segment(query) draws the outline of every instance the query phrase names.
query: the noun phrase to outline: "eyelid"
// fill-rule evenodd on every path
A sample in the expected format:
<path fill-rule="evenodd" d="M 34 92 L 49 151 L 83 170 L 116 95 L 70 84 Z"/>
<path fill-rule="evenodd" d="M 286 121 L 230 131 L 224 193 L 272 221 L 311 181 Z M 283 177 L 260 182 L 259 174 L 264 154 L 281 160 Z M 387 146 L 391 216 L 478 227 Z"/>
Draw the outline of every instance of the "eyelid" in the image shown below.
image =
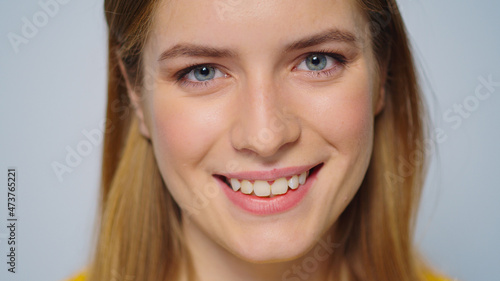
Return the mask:
<path fill-rule="evenodd" d="M 223 70 L 224 68 L 216 64 L 210 63 L 199 63 L 190 65 L 175 73 L 174 75 L 175 83 L 187 88 L 197 88 L 210 87 L 213 83 L 217 83 L 218 78 L 226 78 L 230 76 L 227 72 Z M 191 72 L 200 67 L 211 67 L 223 74 L 223 77 L 214 77 L 213 79 L 202 81 L 191 80 L 186 77 L 190 74 Z"/>
<path fill-rule="evenodd" d="M 183 76 L 183 79 L 185 79 L 189 81 L 197 83 L 201 82 L 205 82 L 213 80 L 217 78 L 220 78 L 225 76 L 226 74 L 219 69 L 219 68 L 211 66 L 207 66 L 203 65 L 204 66 L 195 67 L 188 72 L 188 73 Z M 213 68 L 215 72 L 214 77 L 214 78 L 208 80 L 200 81 L 191 78 L 194 78 L 194 70 L 201 68 L 202 67 L 206 67 Z"/>
<path fill-rule="evenodd" d="M 193 64 L 186 67 L 175 73 L 174 76 L 178 81 L 182 79 L 188 74 L 195 69 L 201 67 L 205 66 L 206 67 L 211 67 L 222 72 L 222 73 L 226 73 L 224 71 L 220 70 L 220 66 L 214 64 L 208 63 L 202 64 L 204 63 L 199 63 L 197 64 Z"/>
<path fill-rule="evenodd" d="M 307 69 L 299 69 L 302 71 L 314 72 L 318 73 L 323 71 L 327 71 L 337 66 L 335 64 L 342 66 L 345 66 L 348 62 L 347 58 L 344 56 L 336 52 L 326 51 L 316 51 L 318 52 L 313 52 L 305 53 L 307 54 L 301 56 L 299 64 L 292 69 L 298 69 L 299 65 L 305 64 L 307 58 L 313 55 L 323 55 L 327 57 L 327 59 L 329 59 L 333 60 L 333 66 L 325 68 L 325 69 L 316 71 Z"/>
<path fill-rule="evenodd" d="M 307 78 L 307 81 L 312 81 L 308 79 L 319 81 L 324 81 L 332 79 L 342 74 L 344 69 L 349 66 L 349 64 L 356 58 L 344 56 L 342 52 L 329 50 L 322 50 L 320 51 L 315 51 L 309 52 L 300 56 L 299 59 L 300 60 L 298 66 L 297 64 L 292 68 L 292 72 L 299 77 Z M 305 64 L 307 58 L 312 55 L 323 55 L 333 60 L 332 66 L 326 68 L 321 70 L 299 69 L 298 67 L 304 63 Z"/>

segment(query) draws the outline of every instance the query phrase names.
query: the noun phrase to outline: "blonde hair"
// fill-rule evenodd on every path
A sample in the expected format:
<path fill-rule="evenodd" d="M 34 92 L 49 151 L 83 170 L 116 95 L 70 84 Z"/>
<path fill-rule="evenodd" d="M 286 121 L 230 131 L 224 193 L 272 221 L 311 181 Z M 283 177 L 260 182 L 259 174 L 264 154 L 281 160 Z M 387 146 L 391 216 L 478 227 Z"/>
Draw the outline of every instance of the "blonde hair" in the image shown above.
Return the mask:
<path fill-rule="evenodd" d="M 124 77 L 118 66 L 120 59 L 125 66 L 126 74 L 136 87 L 140 87 L 143 78 L 141 56 L 153 19 L 155 8 L 160 0 L 105 0 L 106 17 L 109 29 L 109 63 L 107 122 L 103 158 L 101 198 L 101 218 L 96 251 L 89 274 L 90 280 L 111 280 L 117 275 L 135 280 L 176 280 L 182 261 L 189 260 L 182 237 L 180 209 L 170 194 L 161 177 L 150 142 L 139 134 L 137 122 L 128 98 Z M 424 111 L 414 65 L 403 22 L 394 0 L 358 0 L 357 3 L 366 16 L 371 34 L 371 45 L 383 78 L 386 95 L 385 108 L 375 119 L 374 151 L 368 171 L 360 188 L 352 201 L 338 219 L 335 235 L 341 245 L 336 252 L 347 264 L 349 280 L 391 280 L 406 281 L 423 280 L 421 259 L 414 249 L 412 238 L 415 218 L 422 187 L 424 174 L 424 154 L 415 164 L 412 171 L 403 175 L 398 170 L 400 156 L 406 156 L 422 150 L 418 147 L 424 140 Z"/>

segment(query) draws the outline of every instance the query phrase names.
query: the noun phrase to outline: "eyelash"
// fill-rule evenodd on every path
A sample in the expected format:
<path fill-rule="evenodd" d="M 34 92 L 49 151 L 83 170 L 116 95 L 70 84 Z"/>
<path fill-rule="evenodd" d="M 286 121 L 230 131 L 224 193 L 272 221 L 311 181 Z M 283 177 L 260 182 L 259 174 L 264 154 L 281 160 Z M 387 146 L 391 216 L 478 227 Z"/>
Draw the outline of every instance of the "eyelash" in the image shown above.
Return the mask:
<path fill-rule="evenodd" d="M 314 78 L 326 77 L 330 77 L 331 76 L 337 71 L 339 67 L 345 67 L 349 62 L 347 58 L 343 55 L 340 54 L 336 52 L 333 52 L 329 50 L 319 50 L 321 51 L 314 52 L 310 52 L 305 55 L 301 61 L 301 62 L 311 55 L 323 55 L 327 56 L 331 58 L 335 61 L 336 65 L 328 69 L 319 71 L 308 71 L 309 75 L 310 76 Z M 296 67 L 295 65 L 294 70 Z"/>
<path fill-rule="evenodd" d="M 308 71 L 311 77 L 315 78 L 324 77 L 328 77 L 332 75 L 339 67 L 345 67 L 349 63 L 348 59 L 344 56 L 338 53 L 327 50 L 321 50 L 314 52 L 310 52 L 304 55 L 301 62 L 311 55 L 324 55 L 329 57 L 335 60 L 338 65 L 336 65 L 326 70 L 316 71 Z M 212 83 L 214 79 L 205 81 L 193 82 L 186 79 L 187 74 L 188 74 L 193 70 L 201 66 L 217 68 L 215 64 L 206 63 L 208 64 L 194 64 L 190 65 L 174 74 L 177 83 L 185 87 L 208 87 L 210 83 Z M 294 69 L 298 66 L 294 66 L 293 70 Z"/>
<path fill-rule="evenodd" d="M 196 87 L 205 87 L 210 86 L 207 84 L 210 84 L 212 80 L 193 82 L 186 79 L 187 74 L 188 74 L 193 70 L 197 68 L 202 66 L 209 67 L 217 68 L 217 66 L 213 64 L 207 63 L 209 64 L 194 64 L 190 65 L 174 74 L 176 81 L 176 83 L 180 83 L 181 86 Z"/>

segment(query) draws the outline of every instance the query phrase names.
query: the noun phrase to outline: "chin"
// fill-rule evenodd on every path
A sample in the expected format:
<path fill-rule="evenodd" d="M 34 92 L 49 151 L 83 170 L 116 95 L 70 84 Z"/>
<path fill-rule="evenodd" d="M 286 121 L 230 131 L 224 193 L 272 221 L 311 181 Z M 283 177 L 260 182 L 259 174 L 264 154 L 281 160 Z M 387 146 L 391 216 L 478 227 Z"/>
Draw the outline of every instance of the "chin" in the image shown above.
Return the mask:
<path fill-rule="evenodd" d="M 284 237 L 278 234 L 274 237 L 271 235 L 262 235 L 256 239 L 238 239 L 237 244 L 229 250 L 237 257 L 248 262 L 260 264 L 263 263 L 271 263 L 288 261 L 297 259 L 303 256 L 308 252 L 310 248 L 314 246 L 316 240 L 313 238 L 308 238 L 303 235 L 298 237 Z"/>

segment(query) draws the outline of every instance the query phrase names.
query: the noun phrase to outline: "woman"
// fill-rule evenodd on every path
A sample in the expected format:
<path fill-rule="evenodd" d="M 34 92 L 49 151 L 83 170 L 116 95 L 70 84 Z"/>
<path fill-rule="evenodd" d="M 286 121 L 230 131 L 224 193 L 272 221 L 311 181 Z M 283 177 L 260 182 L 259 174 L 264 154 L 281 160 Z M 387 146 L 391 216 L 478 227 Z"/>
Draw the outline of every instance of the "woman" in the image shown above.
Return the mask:
<path fill-rule="evenodd" d="M 104 150 L 101 221 L 96 254 L 84 280 L 441 280 L 425 266 L 412 244 L 413 224 L 423 182 L 424 111 L 402 19 L 393 0 L 284 1 L 198 0 L 147 1 L 107 0 L 105 6 L 109 32 L 109 77 L 106 138 Z M 410 172 L 398 170 L 398 159 L 419 156 Z"/>

